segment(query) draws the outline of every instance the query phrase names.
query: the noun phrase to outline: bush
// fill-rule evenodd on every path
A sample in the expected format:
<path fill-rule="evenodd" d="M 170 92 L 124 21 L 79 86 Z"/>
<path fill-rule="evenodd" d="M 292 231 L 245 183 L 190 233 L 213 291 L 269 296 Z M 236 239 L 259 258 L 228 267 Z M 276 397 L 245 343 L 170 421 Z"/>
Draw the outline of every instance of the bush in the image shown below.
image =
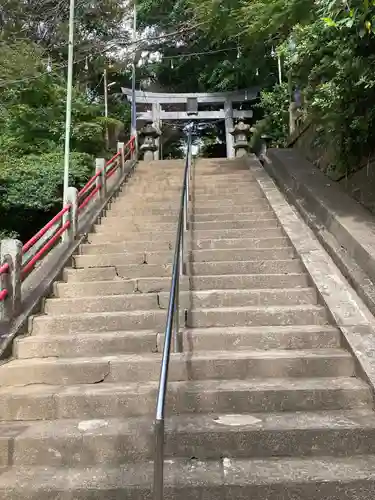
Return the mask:
<path fill-rule="evenodd" d="M 0 162 L 0 227 L 4 233 L 17 234 L 21 240 L 27 239 L 40 229 L 62 206 L 63 186 L 63 154 L 58 152 L 39 155 L 29 155 L 18 158 L 14 157 L 2 158 Z M 69 185 L 81 188 L 93 174 L 94 170 L 92 156 L 82 153 L 71 153 Z"/>
<path fill-rule="evenodd" d="M 257 144 L 262 134 L 267 134 L 271 139 L 270 147 L 285 147 L 287 138 L 289 133 L 289 96 L 287 84 L 275 85 L 271 91 L 262 91 L 260 97 L 260 102 L 254 105 L 262 110 L 264 118 L 256 123 L 256 131 L 252 137 L 251 142 L 252 149 L 257 149 Z"/>

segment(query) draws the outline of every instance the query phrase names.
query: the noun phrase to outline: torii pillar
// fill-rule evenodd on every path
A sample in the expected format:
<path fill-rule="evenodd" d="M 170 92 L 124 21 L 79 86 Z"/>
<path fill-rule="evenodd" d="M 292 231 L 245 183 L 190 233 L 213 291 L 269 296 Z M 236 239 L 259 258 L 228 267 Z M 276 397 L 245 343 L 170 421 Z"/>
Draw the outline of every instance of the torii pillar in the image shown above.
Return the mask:
<path fill-rule="evenodd" d="M 230 132 L 233 128 L 233 109 L 232 102 L 228 100 L 225 100 L 224 104 L 225 126 L 226 146 L 227 154 L 227 158 L 235 158 L 234 145 L 234 139 Z"/>
<path fill-rule="evenodd" d="M 152 104 L 152 117 L 153 125 L 160 133 L 161 131 L 162 123 L 160 118 L 161 106 L 159 102 L 153 103 Z M 159 160 L 160 158 L 160 139 L 158 136 L 155 140 L 155 145 L 156 143 L 157 148 L 154 153 L 154 160 Z"/>

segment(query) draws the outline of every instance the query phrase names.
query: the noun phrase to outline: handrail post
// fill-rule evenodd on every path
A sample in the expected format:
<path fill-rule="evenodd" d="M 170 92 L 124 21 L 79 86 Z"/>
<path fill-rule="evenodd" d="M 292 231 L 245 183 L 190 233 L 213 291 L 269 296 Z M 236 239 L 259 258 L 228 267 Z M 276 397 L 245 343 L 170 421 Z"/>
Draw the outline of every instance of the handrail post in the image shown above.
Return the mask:
<path fill-rule="evenodd" d="M 75 240 L 77 236 L 78 232 L 78 190 L 72 186 L 67 189 L 67 203 L 70 204 L 70 209 L 68 213 L 68 220 L 70 221 L 70 225 L 66 233 L 68 234 L 68 240 L 71 242 Z"/>
<path fill-rule="evenodd" d="M 154 423 L 155 441 L 155 447 L 154 470 L 154 481 L 153 500 L 163 500 L 163 495 L 164 461 L 164 438 L 165 428 L 164 415 L 161 419 L 156 419 Z"/>
<path fill-rule="evenodd" d="M 99 174 L 96 180 L 96 187 L 99 188 L 98 193 L 100 200 L 104 200 L 106 196 L 106 182 L 105 163 L 105 159 L 103 158 L 96 158 L 95 163 L 95 170 L 96 174 Z"/>
<path fill-rule="evenodd" d="M 138 143 L 138 134 L 136 134 L 132 139 L 133 139 L 131 143 L 130 144 L 131 159 L 134 160 L 138 155 L 139 144 Z"/>
<path fill-rule="evenodd" d="M 22 252 L 22 244 L 19 240 L 13 239 L 3 239 L 0 243 L 0 268 L 5 264 L 9 265 L 7 271 L 0 274 L 0 290 L 7 290 L 8 293 L 4 300 L 0 301 L 0 321 L 10 322 L 19 314 L 21 306 L 21 290 Z"/>
<path fill-rule="evenodd" d="M 120 168 L 121 176 L 124 172 L 125 167 L 124 152 L 124 142 L 118 142 L 117 145 L 117 152 L 120 152 Z"/>

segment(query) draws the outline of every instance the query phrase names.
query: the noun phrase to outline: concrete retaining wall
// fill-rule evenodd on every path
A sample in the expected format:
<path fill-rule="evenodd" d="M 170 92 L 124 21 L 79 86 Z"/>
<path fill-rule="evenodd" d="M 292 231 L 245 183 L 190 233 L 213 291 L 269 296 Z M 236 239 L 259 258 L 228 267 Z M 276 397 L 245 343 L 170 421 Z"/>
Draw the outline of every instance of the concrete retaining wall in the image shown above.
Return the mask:
<path fill-rule="evenodd" d="M 354 200 L 320 171 L 309 162 L 305 160 L 299 152 L 291 149 L 269 149 L 264 164 L 265 169 L 275 181 L 291 203 L 296 207 L 301 215 L 315 233 L 338 267 L 370 309 L 375 315 L 375 217 Z"/>

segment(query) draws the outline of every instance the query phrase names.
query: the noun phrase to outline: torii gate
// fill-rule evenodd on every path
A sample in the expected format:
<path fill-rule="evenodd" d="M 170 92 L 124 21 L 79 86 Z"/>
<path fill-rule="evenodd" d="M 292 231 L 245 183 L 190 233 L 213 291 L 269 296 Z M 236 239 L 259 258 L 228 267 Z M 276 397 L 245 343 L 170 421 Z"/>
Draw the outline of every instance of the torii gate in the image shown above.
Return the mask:
<path fill-rule="evenodd" d="M 234 157 L 233 138 L 229 131 L 233 128 L 233 119 L 245 118 L 250 118 L 254 115 L 252 110 L 244 110 L 238 109 L 242 103 L 255 100 L 259 94 L 260 88 L 252 88 L 250 89 L 231 92 L 209 93 L 170 93 L 148 92 L 137 90 L 135 93 L 136 107 L 142 106 L 142 111 L 137 112 L 137 121 L 152 122 L 160 131 L 163 120 L 210 120 L 225 119 L 225 124 L 226 146 L 228 159 Z M 195 103 L 195 111 L 168 110 L 164 109 L 164 106 L 177 108 L 187 104 L 189 102 Z M 132 90 L 127 88 L 121 88 L 122 92 L 130 103 L 132 99 Z M 203 105 L 211 107 L 220 107 L 220 109 L 214 110 L 200 110 L 198 105 Z M 155 154 L 155 159 L 159 159 L 159 147 Z"/>

